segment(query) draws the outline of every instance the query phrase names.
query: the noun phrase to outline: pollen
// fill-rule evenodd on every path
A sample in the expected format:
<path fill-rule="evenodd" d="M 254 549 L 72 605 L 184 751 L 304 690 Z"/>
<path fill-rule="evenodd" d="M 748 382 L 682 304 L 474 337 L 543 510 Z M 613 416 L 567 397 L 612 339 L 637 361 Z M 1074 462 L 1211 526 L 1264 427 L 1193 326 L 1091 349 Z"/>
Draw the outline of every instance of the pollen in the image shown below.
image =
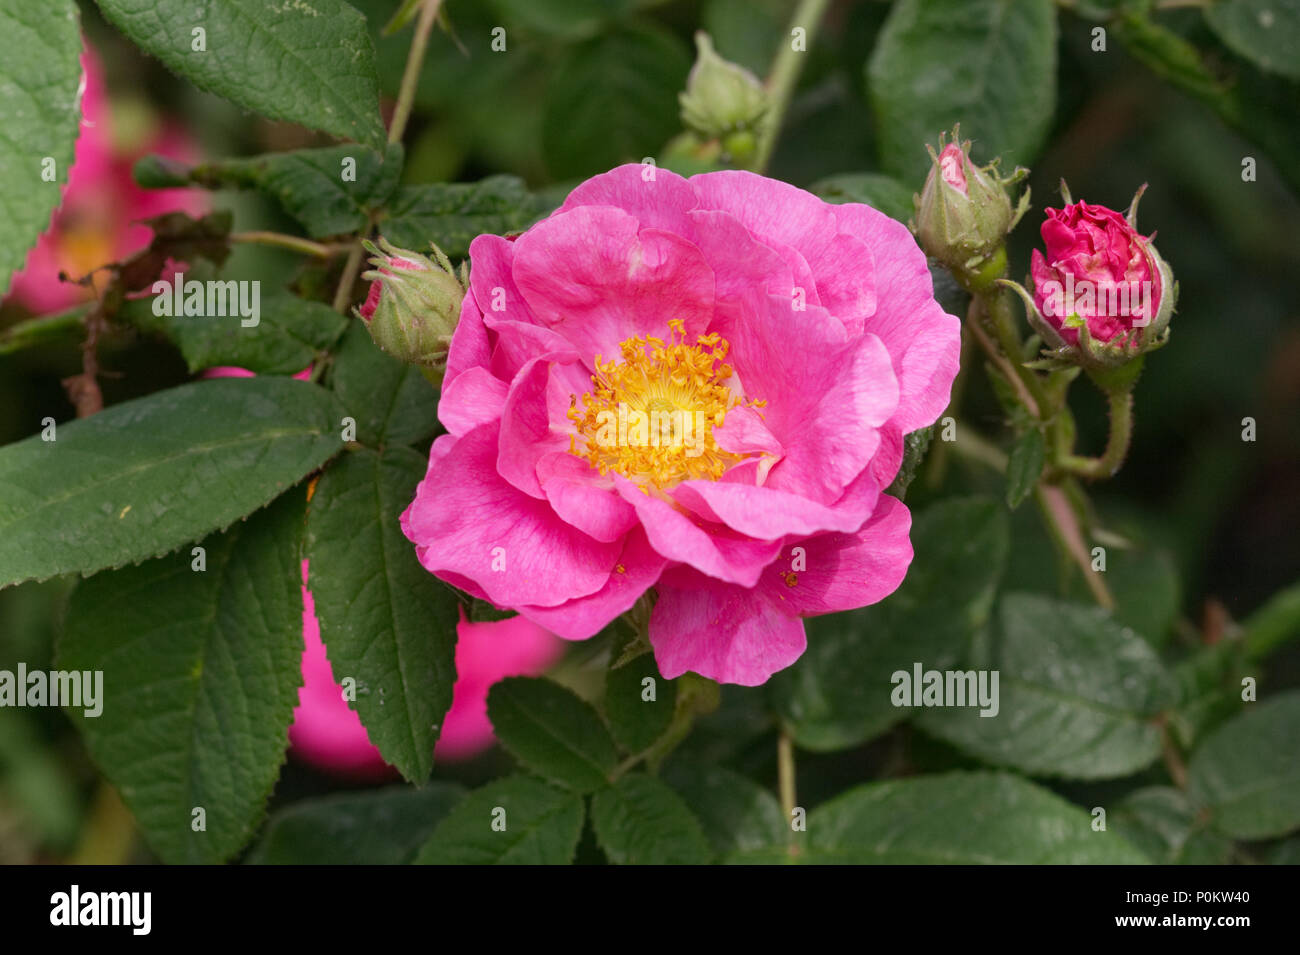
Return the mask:
<path fill-rule="evenodd" d="M 591 390 L 580 398 L 572 394 L 568 418 L 574 423 L 569 452 L 588 461 L 602 475 L 615 471 L 646 489 L 667 489 L 687 479 L 719 480 L 731 466 L 755 455 L 730 452 L 718 447 L 712 429 L 723 426 L 728 410 L 739 406 L 763 408 L 767 402 L 744 397 L 735 386 L 732 367 L 725 361 L 731 345 L 717 333 L 697 336 L 695 343 L 687 343 L 684 322 L 670 319 L 668 339 L 635 336 L 620 343 L 621 359 L 596 356 Z"/>

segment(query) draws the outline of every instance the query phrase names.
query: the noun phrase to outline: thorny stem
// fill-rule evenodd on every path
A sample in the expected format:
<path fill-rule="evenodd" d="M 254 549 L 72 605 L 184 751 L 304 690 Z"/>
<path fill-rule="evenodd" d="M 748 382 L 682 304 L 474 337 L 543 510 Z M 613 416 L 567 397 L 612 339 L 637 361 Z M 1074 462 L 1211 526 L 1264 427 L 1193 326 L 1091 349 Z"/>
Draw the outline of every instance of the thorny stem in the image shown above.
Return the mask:
<path fill-rule="evenodd" d="M 767 83 L 770 106 L 761 128 L 754 161 L 753 170 L 762 174 L 766 169 L 803 65 L 803 52 L 795 50 L 790 33 L 796 28 L 804 29 L 805 50 L 811 45 L 823 16 L 829 4 L 829 0 L 802 0 L 793 17 L 774 61 Z"/>
<path fill-rule="evenodd" d="M 393 144 L 401 142 L 410 115 L 429 36 L 443 0 L 425 0 L 415 29 L 398 96 L 397 102 L 388 135 L 388 143 Z"/>
<path fill-rule="evenodd" d="M 1014 372 L 1033 399 L 1027 407 L 1034 416 L 1044 419 L 1051 414 L 1041 381 L 1036 373 L 1023 365 L 1026 360 L 1021 339 L 1016 329 L 1011 304 L 1011 293 L 1003 287 L 995 291 L 974 296 L 978 300 L 983 300 L 983 309 L 988 316 L 996 339 L 1010 362 Z"/>
<path fill-rule="evenodd" d="M 1022 402 L 1034 417 L 1039 417 L 1039 404 L 1020 373 L 1024 370 L 1016 368 L 1019 353 L 1018 348 L 1010 357 L 1006 352 L 1006 344 L 1002 343 L 1002 351 L 991 340 L 981 324 L 986 308 L 986 302 L 982 296 L 977 295 L 972 297 L 968 311 L 966 327 L 982 348 L 991 362 L 999 368 L 1003 376 L 1017 392 Z"/>

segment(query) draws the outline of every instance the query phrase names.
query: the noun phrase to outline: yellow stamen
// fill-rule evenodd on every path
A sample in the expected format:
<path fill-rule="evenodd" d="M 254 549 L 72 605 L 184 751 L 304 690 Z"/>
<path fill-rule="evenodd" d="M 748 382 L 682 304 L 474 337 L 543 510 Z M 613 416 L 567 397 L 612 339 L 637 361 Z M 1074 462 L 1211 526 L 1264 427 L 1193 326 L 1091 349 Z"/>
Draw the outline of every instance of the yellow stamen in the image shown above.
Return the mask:
<path fill-rule="evenodd" d="M 575 425 L 569 452 L 586 460 L 603 475 L 612 470 L 639 484 L 644 490 L 669 488 L 684 480 L 699 478 L 720 479 L 731 466 L 756 454 L 740 454 L 721 450 L 713 436 L 713 429 L 724 424 L 727 410 L 737 406 L 762 407 L 767 403 L 738 396 L 729 383 L 734 370 L 724 362 L 730 345 L 716 333 L 697 336 L 696 343 L 687 345 L 684 321 L 669 320 L 669 341 L 651 336 L 630 338 L 620 343 L 621 361 L 595 356 L 596 374 L 592 376 L 593 390 L 582 397 L 582 407 L 573 395 L 568 415 Z"/>

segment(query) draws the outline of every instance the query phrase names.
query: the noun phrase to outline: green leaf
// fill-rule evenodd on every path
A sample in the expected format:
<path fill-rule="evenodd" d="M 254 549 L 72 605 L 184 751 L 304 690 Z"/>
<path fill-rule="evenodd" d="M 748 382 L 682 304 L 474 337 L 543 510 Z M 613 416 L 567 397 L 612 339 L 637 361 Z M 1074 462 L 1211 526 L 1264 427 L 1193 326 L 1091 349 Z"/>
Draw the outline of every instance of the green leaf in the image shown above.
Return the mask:
<path fill-rule="evenodd" d="M 1089 814 L 1051 792 L 1021 778 L 1007 774 L 959 772 L 874 783 L 857 787 L 816 808 L 808 817 L 808 845 L 797 860 L 810 863 L 870 864 L 1142 864 L 1146 858 L 1114 831 L 1093 831 Z"/>
<path fill-rule="evenodd" d="M 337 397 L 357 423 L 357 439 L 364 444 L 414 444 L 430 436 L 438 427 L 438 393 L 416 366 L 403 363 L 377 348 L 361 321 L 353 321 L 345 334 L 334 361 L 331 382 Z"/>
<path fill-rule="evenodd" d="M 951 499 L 931 506 L 916 517 L 911 534 L 915 557 L 899 590 L 876 606 L 807 620 L 808 649 L 797 663 L 768 682 L 771 702 L 800 747 L 817 750 L 845 749 L 867 741 L 911 713 L 891 704 L 892 674 L 901 669 L 910 672 L 915 661 L 930 669 L 951 667 L 961 658 L 972 635 L 986 623 L 1007 555 L 1009 534 L 1004 508 L 991 498 Z"/>
<path fill-rule="evenodd" d="M 583 798 L 530 777 L 516 775 L 497 780 L 470 794 L 440 822 L 415 859 L 416 864 L 502 864 L 563 865 L 571 863 L 582 831 L 584 815 Z"/>
<path fill-rule="evenodd" d="M 80 126 L 81 37 L 76 3 L 68 0 L 34 4 L 21 0 L 0 0 L 0 82 L 5 104 L 4 136 L 0 141 L 0 181 L 6 185 L 0 193 L 0 219 L 5 225 L 0 234 L 0 297 L 8 287 L 13 274 L 23 266 L 30 248 L 48 227 L 68 179 Z M 45 181 L 47 160 L 53 160 L 54 181 Z"/>
<path fill-rule="evenodd" d="M 655 662 L 653 653 L 642 653 L 624 664 L 607 670 L 604 704 L 611 731 L 615 739 L 627 752 L 636 753 L 644 751 L 666 731 L 672 719 L 677 698 L 677 688 L 675 682 L 662 677 Z M 651 688 L 645 684 L 646 679 L 653 681 L 654 700 L 645 699 Z"/>
<path fill-rule="evenodd" d="M 1036 428 L 1031 428 L 1013 446 L 1008 458 L 1006 500 L 1009 507 L 1014 511 L 1034 489 L 1041 475 L 1046 458 L 1046 445 L 1041 431 Z"/>
<path fill-rule="evenodd" d="M 155 850 L 170 864 L 226 861 L 253 836 L 288 748 L 287 728 L 298 700 L 303 649 L 300 548 L 304 495 L 296 490 L 227 532 L 205 539 L 206 570 L 194 571 L 190 553 L 180 553 L 84 580 L 73 594 L 56 660 L 60 670 L 103 671 L 102 713 L 93 719 L 72 708 L 93 759 L 117 788 Z M 201 808 L 205 828 L 196 829 Z"/>
<path fill-rule="evenodd" d="M 1107 818 L 1108 826 L 1148 856 L 1153 863 L 1171 864 L 1221 865 L 1230 863 L 1233 849 L 1231 841 L 1208 828 L 1203 820 L 1198 820 L 1194 809 L 1183 792 L 1171 787 L 1156 786 L 1143 788 L 1128 794 Z"/>
<path fill-rule="evenodd" d="M 691 761 L 675 760 L 665 768 L 664 779 L 685 801 L 700 821 L 716 855 L 732 862 L 744 862 L 747 854 L 762 852 L 782 845 L 788 829 L 776 797 L 769 791 L 747 777 L 720 766 Z"/>
<path fill-rule="evenodd" d="M 114 406 L 91 417 L 59 425 L 53 442 L 35 436 L 0 449 L 0 586 L 74 571 L 89 573 L 166 553 L 261 507 L 315 469 L 341 448 L 339 405 L 327 391 L 308 383 L 279 378 L 200 381 Z"/>
<path fill-rule="evenodd" d="M 999 673 L 998 709 L 995 716 L 983 717 L 979 706 L 926 708 L 918 718 L 918 726 L 981 760 L 1034 774 L 1083 779 L 1115 778 L 1136 772 L 1159 758 L 1161 743 L 1156 716 L 1176 699 L 1174 683 L 1150 645 L 1130 629 L 1117 624 L 1100 608 L 1079 606 L 1032 594 L 1010 594 L 1002 600 L 997 637 L 971 655 L 973 668 Z"/>
<path fill-rule="evenodd" d="M 462 258 L 468 255 L 470 241 L 481 234 L 503 234 L 522 231 L 550 211 L 550 203 L 530 194 L 522 180 L 510 175 L 495 175 L 474 183 L 412 185 L 400 187 L 391 205 L 389 218 L 381 224 L 380 230 L 393 244 L 416 251 L 428 250 L 430 242 L 436 243 L 449 258 Z"/>
<path fill-rule="evenodd" d="M 355 145 L 343 145 L 299 150 L 201 164 L 189 171 L 189 181 L 212 189 L 232 185 L 256 189 L 276 199 L 287 213 L 299 222 L 313 239 L 358 232 L 366 228 L 370 214 L 379 210 L 394 193 L 403 164 L 403 151 L 399 143 L 388 146 L 386 155 Z"/>
<path fill-rule="evenodd" d="M 1056 15 L 1053 0 L 898 0 L 888 16 L 867 69 L 868 84 L 884 169 L 918 188 L 931 165 L 924 145 L 936 143 L 939 133 L 961 121 L 963 134 L 974 139 L 976 152 L 986 162 L 1000 155 L 1006 168 L 1031 162 L 1048 132 L 1056 97 Z"/>
<path fill-rule="evenodd" d="M 171 291 L 157 297 L 130 301 L 118 312 L 121 320 L 143 331 L 162 335 L 175 342 L 192 374 L 217 366 L 237 366 L 260 374 L 293 375 L 308 367 L 336 342 L 347 326 L 347 319 L 326 305 L 285 294 L 269 296 L 258 303 L 257 324 L 245 327 L 241 313 L 232 305 L 224 310 L 233 313 L 223 316 L 155 315 L 153 309 L 158 298 L 170 301 Z M 195 269 L 184 281 L 203 281 L 196 275 L 213 275 L 210 269 Z"/>
<path fill-rule="evenodd" d="M 925 459 L 933 440 L 933 426 L 929 426 L 911 432 L 904 436 L 904 456 L 898 472 L 893 481 L 885 492 L 900 499 L 904 500 L 908 489 Z"/>
<path fill-rule="evenodd" d="M 313 0 L 278 4 L 257 0 L 210 0 L 200 8 L 183 0 L 97 0 L 106 18 L 139 46 L 198 87 L 271 118 L 292 122 L 383 149 L 386 133 L 380 118 L 374 49 L 364 16 L 341 0 Z"/>
<path fill-rule="evenodd" d="M 1189 765 L 1189 792 L 1196 805 L 1210 808 L 1215 826 L 1222 832 L 1239 839 L 1261 839 L 1284 835 L 1300 827 L 1300 767 L 1296 744 L 1300 737 L 1300 691 L 1290 690 L 1264 702 L 1248 704 L 1245 712 L 1219 728 L 1199 745 Z"/>
<path fill-rule="evenodd" d="M 358 793 L 338 793 L 297 802 L 273 813 L 259 842 L 244 859 L 247 864 L 291 865 L 387 865 L 411 863 L 420 846 L 428 840 L 435 827 L 465 795 L 463 788 L 453 783 L 431 782 L 418 789 L 405 786 L 394 786 Z"/>
<path fill-rule="evenodd" d="M 488 698 L 488 715 L 498 739 L 526 767 L 552 781 L 580 792 L 590 792 L 607 784 L 607 777 L 618 761 L 613 741 L 594 708 L 571 691 L 549 680 L 526 677 L 509 677 L 492 686 Z"/>
<path fill-rule="evenodd" d="M 1206 22 L 1223 43 L 1235 52 L 1265 70 L 1300 80 L 1300 3 L 1295 0 L 1217 0 L 1203 8 Z"/>
<path fill-rule="evenodd" d="M 860 203 L 868 205 L 905 224 L 910 220 L 914 213 L 913 196 L 915 191 L 893 177 L 876 173 L 852 173 L 832 176 L 813 184 L 810 191 L 830 203 Z"/>
<path fill-rule="evenodd" d="M 410 449 L 392 446 L 379 453 L 365 448 L 345 456 L 322 475 L 310 504 L 307 525 L 308 578 L 323 639 L 336 680 L 356 680 L 355 708 L 374 746 L 410 781 L 427 779 L 443 718 L 450 707 L 455 676 L 455 650 L 458 613 L 455 593 L 422 568 L 398 521 L 426 472 L 426 458 Z"/>
<path fill-rule="evenodd" d="M 543 126 L 543 149 L 549 170 L 555 179 L 580 178 L 602 172 L 624 162 L 636 162 L 655 154 L 680 128 L 677 94 L 683 88 L 692 61 L 682 40 L 656 26 L 640 23 L 612 31 L 574 48 L 548 81 Z"/>
<path fill-rule="evenodd" d="M 1169 717 L 1169 727 L 1179 745 L 1186 749 L 1192 749 L 1199 739 L 1240 712 L 1242 707 L 1242 678 L 1247 675 L 1243 640 L 1229 638 L 1210 645 L 1200 646 L 1192 653 L 1179 661 L 1171 670 L 1178 687 L 1178 707 Z"/>
<path fill-rule="evenodd" d="M 707 864 L 712 858 L 711 849 L 698 821 L 681 798 L 662 781 L 643 773 L 634 773 L 622 777 L 610 787 L 601 790 L 592 797 L 591 816 L 596 838 L 612 863 L 619 864 L 674 865 Z"/>

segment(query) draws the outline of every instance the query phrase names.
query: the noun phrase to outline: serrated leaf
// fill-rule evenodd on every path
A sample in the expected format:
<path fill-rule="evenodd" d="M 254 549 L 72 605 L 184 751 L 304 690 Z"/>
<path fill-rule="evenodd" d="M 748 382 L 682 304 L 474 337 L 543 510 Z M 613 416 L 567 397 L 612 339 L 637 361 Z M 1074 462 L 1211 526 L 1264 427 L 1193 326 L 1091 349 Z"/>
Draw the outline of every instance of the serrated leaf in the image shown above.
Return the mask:
<path fill-rule="evenodd" d="M 683 88 L 692 61 L 682 40 L 656 26 L 636 23 L 605 34 L 574 47 L 547 83 L 543 133 L 543 149 L 549 170 L 555 179 L 579 178 L 601 172 L 621 163 L 656 155 L 665 142 L 680 130 L 678 92 Z"/>
<path fill-rule="evenodd" d="M 868 65 L 868 88 L 875 116 L 881 157 L 885 169 L 919 190 L 930 165 L 924 146 L 937 143 L 939 133 L 961 122 L 963 134 L 974 139 L 977 159 L 986 163 L 1001 154 L 1006 169 L 1031 162 L 1047 134 L 1056 100 L 1056 13 L 1052 0 L 900 0 L 891 9 Z"/>
<path fill-rule="evenodd" d="M 523 181 L 514 176 L 495 175 L 474 183 L 404 185 L 399 188 L 390 206 L 388 218 L 379 225 L 381 233 L 395 245 L 417 251 L 427 251 L 432 241 L 451 259 L 467 257 L 471 240 L 481 234 L 504 234 L 524 230 L 552 209 L 551 203 L 529 193 Z"/>
<path fill-rule="evenodd" d="M 666 731 L 672 720 L 677 697 L 676 682 L 666 679 L 660 674 L 652 653 L 643 653 L 620 665 L 607 670 L 604 704 L 611 731 L 616 741 L 628 752 L 638 753 L 646 749 Z M 653 680 L 654 699 L 646 700 L 647 691 L 646 680 Z"/>
<path fill-rule="evenodd" d="M 1203 8 L 1206 22 L 1223 43 L 1233 51 L 1265 70 L 1300 80 L 1300 3 L 1295 0 L 1216 0 Z"/>
<path fill-rule="evenodd" d="M 913 198 L 914 190 L 893 177 L 876 173 L 851 173 L 833 176 L 820 180 L 809 190 L 830 203 L 860 203 L 868 205 L 905 224 L 912 218 L 914 211 Z"/>
<path fill-rule="evenodd" d="M 180 553 L 84 580 L 73 593 L 57 657 L 59 669 L 103 672 L 102 714 L 91 719 L 72 709 L 93 759 L 119 791 L 155 850 L 170 863 L 211 863 L 227 860 L 253 836 L 288 747 L 287 728 L 297 703 L 303 653 L 300 542 L 305 494 L 293 492 L 224 533 L 205 539 L 206 570 L 194 571 L 190 553 Z M 195 831 L 196 809 L 203 809 L 205 828 Z"/>
<path fill-rule="evenodd" d="M 6 225 L 0 232 L 0 297 L 8 288 L 13 274 L 23 266 L 29 250 L 48 227 L 67 183 L 80 126 L 81 36 L 76 3 L 66 0 L 34 5 L 26 0 L 0 0 L 0 95 L 5 105 L 4 136 L 0 138 L 0 181 L 6 185 L 0 193 L 0 220 Z M 43 179 L 46 160 L 53 160 L 54 181 Z"/>
<path fill-rule="evenodd" d="M 805 863 L 872 864 L 1143 864 L 1146 858 L 1113 831 L 1092 831 L 1090 814 L 1045 789 L 1013 775 L 959 772 L 874 783 L 852 789 L 815 809 L 808 817 L 807 846 L 796 858 Z"/>
<path fill-rule="evenodd" d="M 270 118 L 292 122 L 383 149 L 385 132 L 380 116 L 374 49 L 364 16 L 341 0 L 310 0 L 279 4 L 258 0 L 210 0 L 199 7 L 185 0 L 97 0 L 106 18 L 139 46 L 198 87 Z M 203 30 L 203 50 L 194 49 L 199 43 L 198 29 Z"/>
<path fill-rule="evenodd" d="M 1041 431 L 1036 428 L 1030 428 L 1013 446 L 1008 457 L 1006 500 L 1011 509 L 1015 510 L 1034 489 L 1041 475 L 1046 458 L 1046 445 Z"/>
<path fill-rule="evenodd" d="M 783 841 L 789 829 L 776 798 L 771 792 L 747 777 L 721 766 L 675 759 L 664 770 L 664 779 L 682 798 L 698 819 L 717 856 L 726 857 L 732 862 L 743 861 L 746 854 L 778 848 L 784 853 Z"/>
<path fill-rule="evenodd" d="M 1200 744 L 1189 763 L 1189 792 L 1196 805 L 1210 808 L 1215 828 L 1238 839 L 1260 839 L 1281 836 L 1300 827 L 1300 763 L 1296 741 L 1300 740 L 1300 691 L 1291 690 L 1259 703 L 1248 704 L 1245 711 L 1215 731 Z"/>
<path fill-rule="evenodd" d="M 909 710 L 893 706 L 891 675 L 899 669 L 910 671 L 915 661 L 939 670 L 956 664 L 971 638 L 986 622 L 1007 555 L 1009 534 L 1005 512 L 996 500 L 975 497 L 949 500 L 928 507 L 915 518 L 911 534 L 915 557 L 899 590 L 879 604 L 854 611 L 808 619 L 808 650 L 794 666 L 776 675 L 768 684 L 771 703 L 800 746 L 818 751 L 847 748 L 864 742 L 911 714 Z"/>
<path fill-rule="evenodd" d="M 398 522 L 426 471 L 425 457 L 407 448 L 391 447 L 378 452 L 363 448 L 344 457 L 322 475 L 309 506 L 306 550 L 309 563 L 309 580 L 321 633 L 335 678 L 356 680 L 355 708 L 373 744 L 409 781 L 424 781 L 431 771 L 434 749 L 444 717 L 450 707 L 455 679 L 455 652 L 458 605 L 454 592 L 424 570 Z"/>
<path fill-rule="evenodd" d="M 525 766 L 549 780 L 580 792 L 590 792 L 607 784 L 607 777 L 617 764 L 617 755 L 613 741 L 595 709 L 568 689 L 546 679 L 526 677 L 509 677 L 492 686 L 488 698 L 488 715 L 499 741 Z"/>
<path fill-rule="evenodd" d="M 415 864 L 503 864 L 564 865 L 572 862 L 583 826 L 584 804 L 580 795 L 555 788 L 539 780 L 525 776 L 511 776 L 493 782 L 471 793 L 442 820 L 417 855 Z"/>
<path fill-rule="evenodd" d="M 1147 642 L 1129 628 L 1116 624 L 1105 610 L 1062 602 L 1034 594 L 1011 594 L 1002 599 L 996 636 L 970 656 L 972 669 L 999 673 L 996 715 L 984 718 L 981 706 L 925 708 L 918 716 L 916 725 L 967 753 L 988 762 L 1036 774 L 1081 779 L 1115 778 L 1136 772 L 1159 758 L 1161 743 L 1156 716 L 1175 701 L 1176 692 L 1171 677 Z"/>
<path fill-rule="evenodd" d="M 466 794 L 462 787 L 452 783 L 432 782 L 418 789 L 400 785 L 357 793 L 339 793 L 299 801 L 271 814 L 261 839 L 245 858 L 245 864 L 282 865 L 389 865 L 409 863 L 437 825 Z"/>
<path fill-rule="evenodd" d="M 244 326 L 245 319 L 234 305 L 225 310 L 232 314 L 220 316 L 155 315 L 153 309 L 156 297 L 129 301 L 118 313 L 121 320 L 143 331 L 162 335 L 174 342 L 181 352 L 192 374 L 217 366 L 232 366 L 244 368 L 257 374 L 293 375 L 309 366 L 337 341 L 347 325 L 347 319 L 326 305 L 285 294 L 279 294 L 260 298 L 256 325 Z M 196 275 L 211 276 L 211 270 L 196 269 L 184 281 L 199 281 Z M 160 297 L 170 300 L 172 293 L 166 292 Z"/>
<path fill-rule="evenodd" d="M 200 381 L 113 406 L 91 417 L 59 425 L 53 442 L 35 436 L 0 449 L 0 586 L 70 572 L 90 573 L 163 554 L 222 527 L 262 506 L 315 469 L 341 448 L 339 405 L 327 391 L 311 384 L 280 377 Z"/>
<path fill-rule="evenodd" d="M 200 164 L 189 171 L 189 181 L 212 188 L 234 185 L 256 189 L 276 199 L 287 213 L 299 222 L 310 236 L 317 239 L 340 234 L 360 232 L 366 228 L 370 214 L 379 210 L 395 191 L 403 164 L 403 152 L 400 144 L 392 144 L 384 154 L 356 145 L 343 145 L 299 150 Z"/>
<path fill-rule="evenodd" d="M 643 773 L 634 773 L 622 777 L 611 786 L 601 790 L 592 797 L 591 818 L 597 840 L 611 862 L 618 864 L 672 865 L 695 865 L 708 863 L 713 855 L 698 821 L 681 798 L 662 781 Z"/>
<path fill-rule="evenodd" d="M 334 359 L 331 382 L 337 397 L 357 424 L 357 440 L 367 444 L 414 444 L 432 435 L 438 426 L 438 398 L 436 390 L 416 366 L 402 363 L 377 347 L 360 320 L 351 322 Z"/>
<path fill-rule="evenodd" d="M 1153 863 L 1164 864 L 1221 865 L 1230 863 L 1233 849 L 1231 840 L 1207 828 L 1205 820 L 1199 820 L 1185 793 L 1171 787 L 1153 786 L 1129 793 L 1107 816 L 1107 825 L 1148 856 Z"/>

